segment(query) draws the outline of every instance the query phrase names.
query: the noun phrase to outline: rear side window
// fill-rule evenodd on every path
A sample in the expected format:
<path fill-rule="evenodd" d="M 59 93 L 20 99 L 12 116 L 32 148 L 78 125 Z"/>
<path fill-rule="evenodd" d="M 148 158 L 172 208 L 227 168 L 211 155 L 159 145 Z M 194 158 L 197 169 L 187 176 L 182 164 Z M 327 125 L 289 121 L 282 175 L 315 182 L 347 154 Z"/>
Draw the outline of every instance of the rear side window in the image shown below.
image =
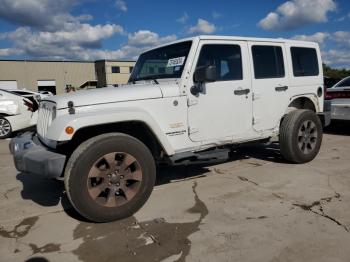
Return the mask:
<path fill-rule="evenodd" d="M 284 65 L 282 48 L 278 46 L 262 46 L 254 45 L 252 47 L 252 51 L 254 67 L 254 72 L 256 80 L 257 79 L 274 78 L 281 78 L 285 76 L 285 72 Z"/>
<path fill-rule="evenodd" d="M 241 49 L 239 45 L 203 45 L 199 58 L 197 65 L 197 67 L 204 67 L 212 65 L 216 66 L 217 74 L 217 81 L 243 80 L 242 66 Z"/>
<path fill-rule="evenodd" d="M 319 74 L 319 68 L 317 54 L 316 49 L 312 48 L 291 47 L 291 52 L 293 68 L 293 73 L 295 77 L 310 76 L 318 76 Z"/>

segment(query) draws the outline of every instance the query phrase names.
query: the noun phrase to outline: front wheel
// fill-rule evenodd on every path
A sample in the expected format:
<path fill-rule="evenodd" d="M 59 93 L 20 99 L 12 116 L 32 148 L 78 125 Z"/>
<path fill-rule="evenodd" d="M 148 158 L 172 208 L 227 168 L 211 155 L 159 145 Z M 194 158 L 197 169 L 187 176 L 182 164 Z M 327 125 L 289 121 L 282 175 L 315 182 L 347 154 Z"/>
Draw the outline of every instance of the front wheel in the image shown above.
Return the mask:
<path fill-rule="evenodd" d="M 128 135 L 116 133 L 97 136 L 88 140 L 79 146 L 74 152 L 68 162 L 65 173 L 65 184 L 67 195 L 75 209 L 83 216 L 92 221 L 99 222 L 107 222 L 128 217 L 132 215 L 142 207 L 149 197 L 153 189 L 156 175 L 156 170 L 154 160 L 150 151 L 142 142 Z"/>
<path fill-rule="evenodd" d="M 0 139 L 4 139 L 10 137 L 12 132 L 11 124 L 10 123 L 6 118 L 0 117 Z"/>
<path fill-rule="evenodd" d="M 295 110 L 286 115 L 281 124 L 280 129 L 280 135 L 279 140 L 281 153 L 284 158 L 289 161 L 295 163 L 305 163 L 310 161 L 314 159 L 319 152 L 322 141 L 323 132 L 322 131 L 322 125 L 320 120 L 316 114 L 312 111 L 308 110 Z"/>

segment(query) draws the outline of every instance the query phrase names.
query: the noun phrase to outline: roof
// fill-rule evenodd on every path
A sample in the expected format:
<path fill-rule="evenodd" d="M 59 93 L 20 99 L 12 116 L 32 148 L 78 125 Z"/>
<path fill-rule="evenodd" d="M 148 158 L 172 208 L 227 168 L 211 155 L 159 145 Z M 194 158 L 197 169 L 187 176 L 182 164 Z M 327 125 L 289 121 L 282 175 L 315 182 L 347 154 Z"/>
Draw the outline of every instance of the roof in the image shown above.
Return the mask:
<path fill-rule="evenodd" d="M 231 36 L 209 35 L 199 35 L 197 36 L 188 38 L 180 39 L 175 41 L 160 45 L 156 47 L 146 50 L 146 52 L 154 49 L 172 44 L 174 44 L 187 41 L 206 40 L 220 40 L 241 41 L 252 41 L 257 42 L 286 43 L 290 43 L 302 45 L 311 45 L 309 44 L 319 45 L 315 42 L 313 42 L 296 40 L 281 38 L 261 38 L 253 37 Z"/>
<path fill-rule="evenodd" d="M 83 61 L 75 60 L 39 60 L 29 59 L 31 60 L 23 59 L 24 60 L 18 59 L 0 59 L 0 62 L 43 62 L 48 63 L 46 62 L 63 63 L 86 63 L 105 62 L 136 62 L 133 60 L 101 60 L 91 61 L 87 61 L 81 60 Z"/>

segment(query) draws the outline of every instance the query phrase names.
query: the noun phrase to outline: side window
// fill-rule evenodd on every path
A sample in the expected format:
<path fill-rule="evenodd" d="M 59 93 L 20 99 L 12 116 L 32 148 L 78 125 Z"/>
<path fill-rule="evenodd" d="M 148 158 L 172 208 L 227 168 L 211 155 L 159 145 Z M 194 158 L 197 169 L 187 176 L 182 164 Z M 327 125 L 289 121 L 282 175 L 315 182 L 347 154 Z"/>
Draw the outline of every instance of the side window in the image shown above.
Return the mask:
<path fill-rule="evenodd" d="M 293 68 L 293 73 L 295 77 L 310 76 L 318 76 L 319 74 L 319 68 L 316 49 L 312 48 L 291 47 L 291 52 Z"/>
<path fill-rule="evenodd" d="M 204 45 L 202 47 L 197 65 L 197 68 L 212 65 L 216 66 L 217 74 L 217 81 L 243 80 L 242 66 L 241 49 L 239 45 L 212 45 Z"/>
<path fill-rule="evenodd" d="M 253 45 L 252 50 L 254 69 L 255 79 L 276 78 L 281 78 L 285 76 L 285 72 L 284 65 L 282 48 L 278 46 L 263 46 Z"/>

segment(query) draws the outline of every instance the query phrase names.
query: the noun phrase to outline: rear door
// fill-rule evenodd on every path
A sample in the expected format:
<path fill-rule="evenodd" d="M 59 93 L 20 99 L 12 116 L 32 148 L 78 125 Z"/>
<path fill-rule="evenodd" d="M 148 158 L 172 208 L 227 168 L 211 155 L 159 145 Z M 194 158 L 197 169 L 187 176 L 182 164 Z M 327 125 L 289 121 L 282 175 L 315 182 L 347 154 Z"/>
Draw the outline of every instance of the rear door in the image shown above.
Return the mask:
<path fill-rule="evenodd" d="M 280 120 L 289 104 L 289 81 L 287 76 L 286 55 L 284 43 L 256 42 L 250 42 L 249 47 L 251 63 L 252 77 L 253 101 L 253 126 L 256 131 L 262 131 L 275 129 L 278 125 Z"/>

